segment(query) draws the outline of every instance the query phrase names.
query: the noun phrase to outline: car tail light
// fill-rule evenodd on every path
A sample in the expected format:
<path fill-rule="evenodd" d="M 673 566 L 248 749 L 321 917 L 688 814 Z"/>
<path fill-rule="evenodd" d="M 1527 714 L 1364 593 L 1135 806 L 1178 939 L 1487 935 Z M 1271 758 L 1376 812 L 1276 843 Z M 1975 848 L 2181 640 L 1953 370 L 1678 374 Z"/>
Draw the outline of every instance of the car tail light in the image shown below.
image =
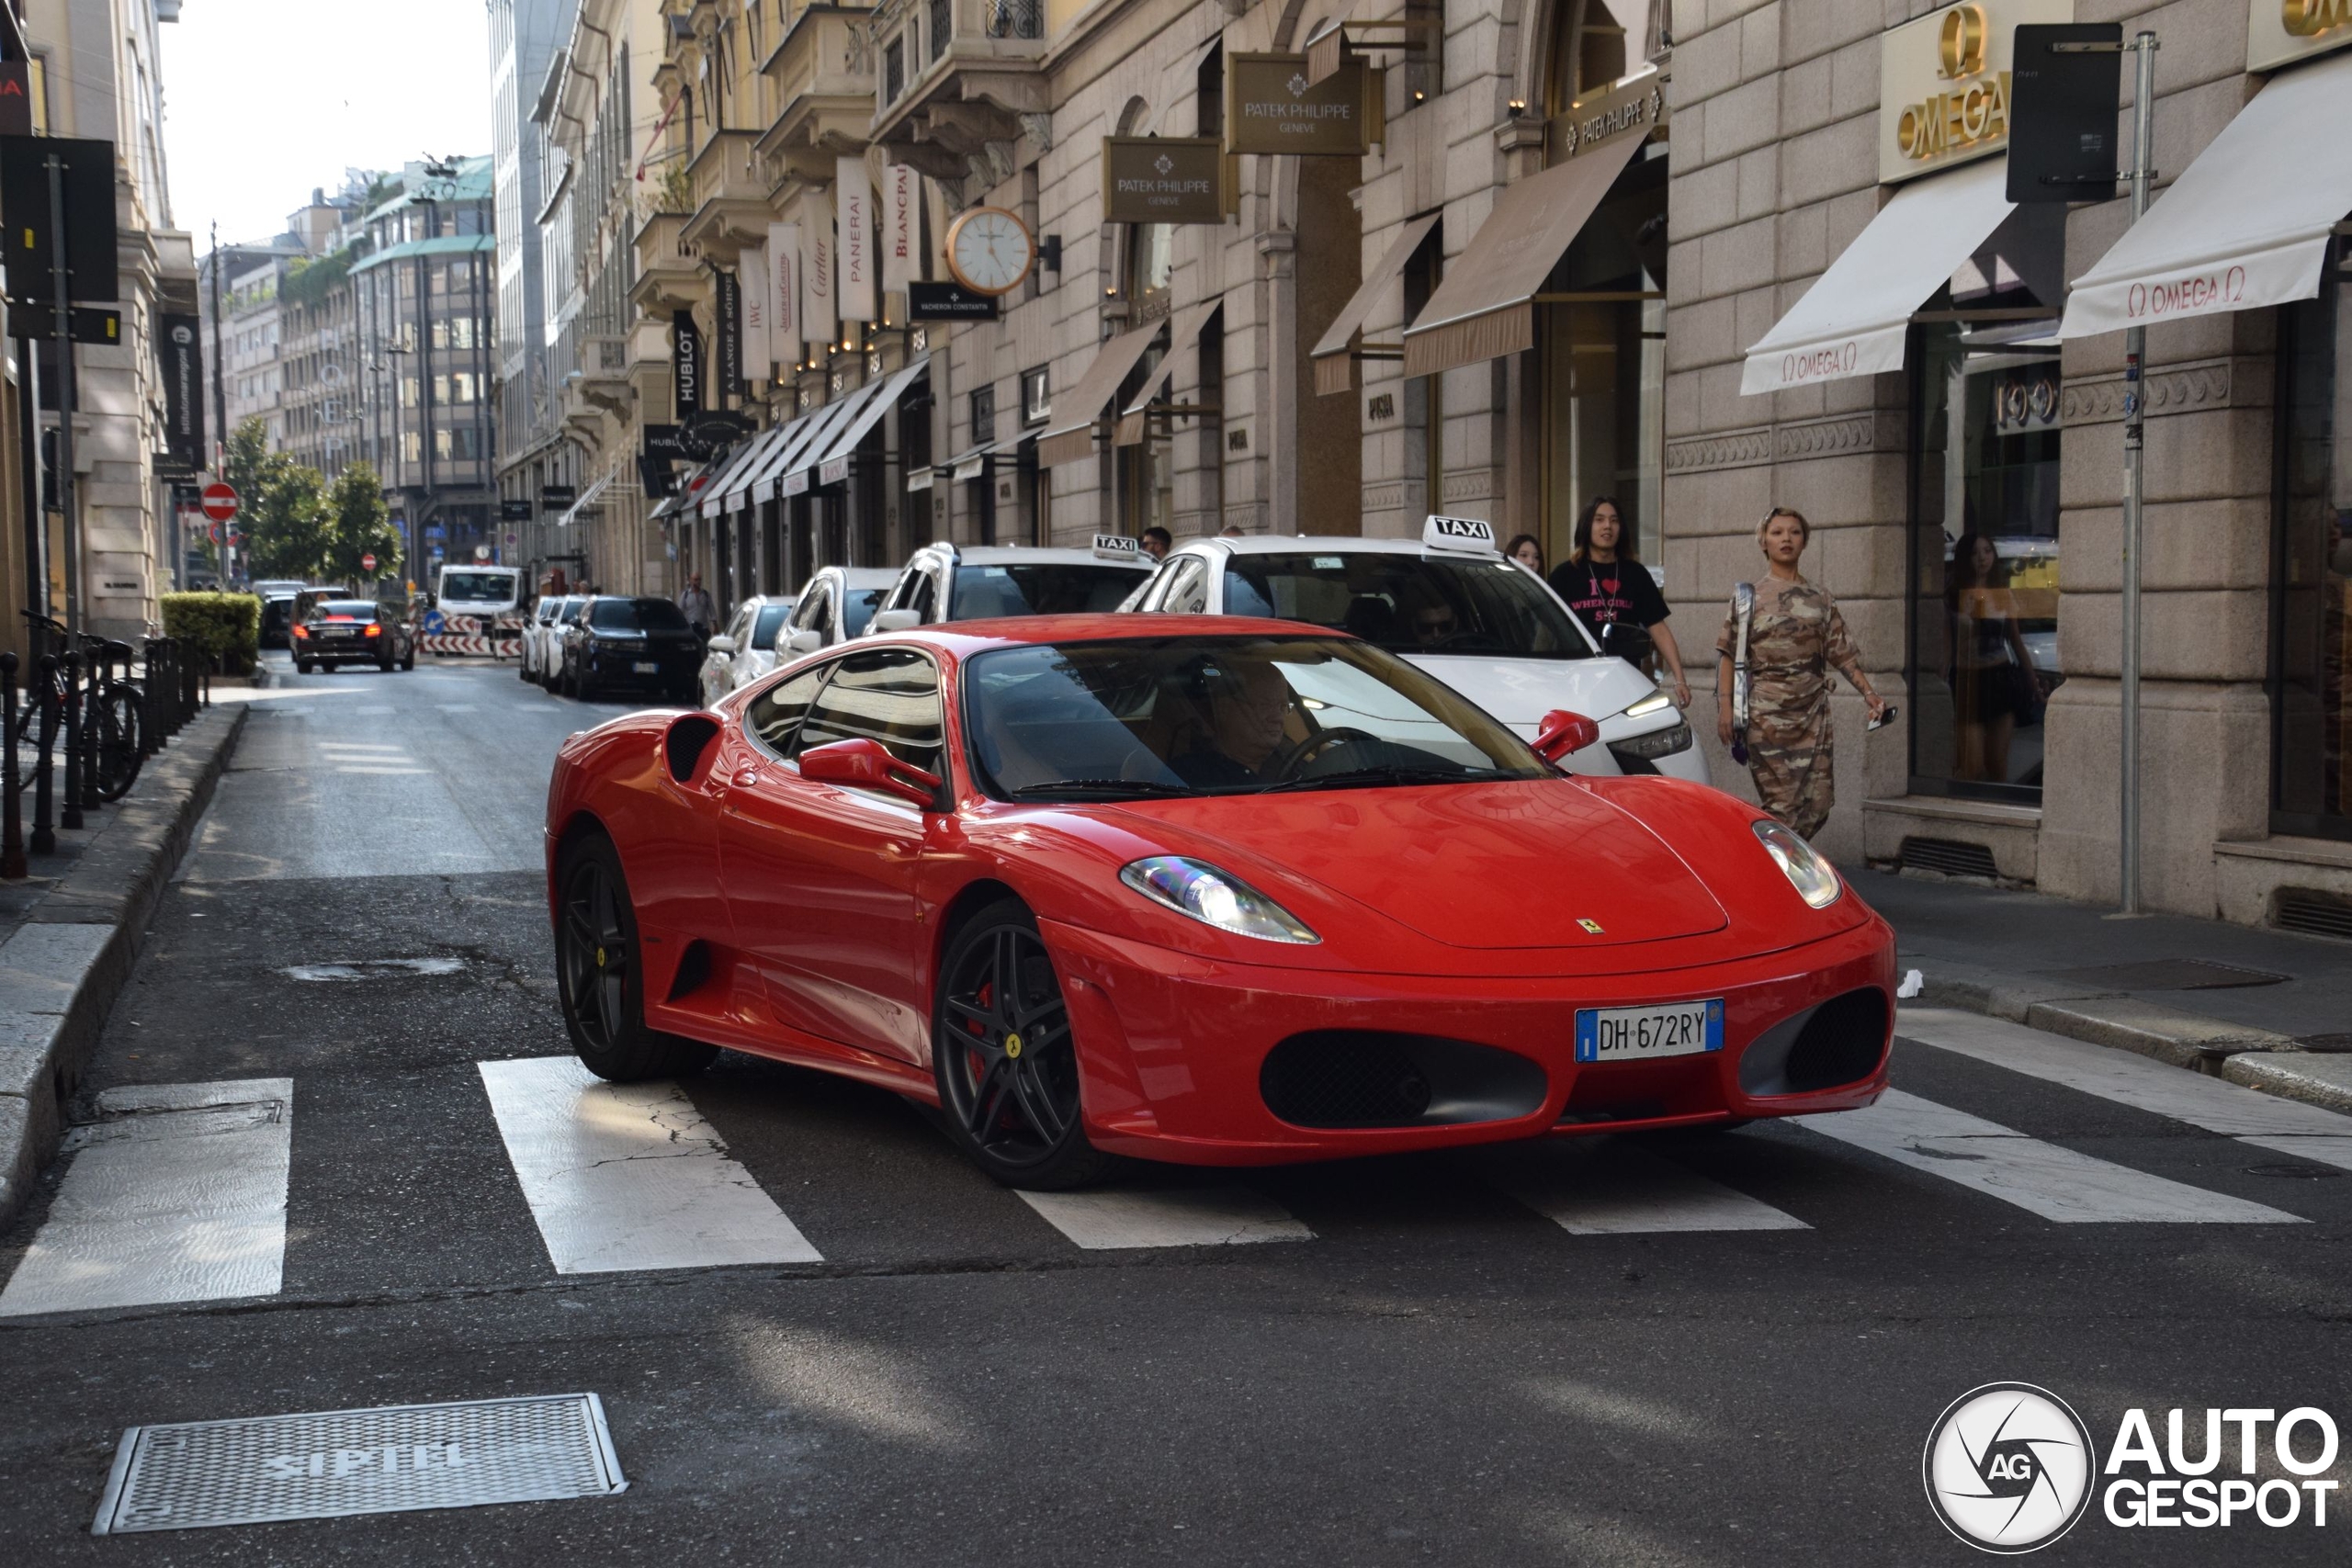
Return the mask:
<path fill-rule="evenodd" d="M 382 628 L 379 624 L 369 624 L 365 629 L 365 636 L 372 637 L 380 636 Z"/>
<path fill-rule="evenodd" d="M 293 636 L 297 637 L 306 637 L 309 634 L 308 627 L 300 624 L 296 624 L 291 628 Z"/>

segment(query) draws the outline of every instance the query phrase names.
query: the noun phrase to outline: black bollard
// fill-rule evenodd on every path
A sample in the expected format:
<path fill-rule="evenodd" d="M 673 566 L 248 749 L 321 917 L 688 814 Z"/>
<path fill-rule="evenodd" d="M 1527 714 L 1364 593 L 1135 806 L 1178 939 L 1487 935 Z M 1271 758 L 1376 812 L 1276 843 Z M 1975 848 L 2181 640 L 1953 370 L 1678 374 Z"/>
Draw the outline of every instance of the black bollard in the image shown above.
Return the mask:
<path fill-rule="evenodd" d="M 19 700 L 16 679 L 20 661 L 13 650 L 0 651 L 0 729 L 5 729 L 5 778 L 0 780 L 0 879 L 23 879 L 28 874 L 21 816 L 21 786 L 17 765 L 17 728 Z"/>
<path fill-rule="evenodd" d="M 70 830 L 84 827 L 82 798 L 81 716 L 79 695 L 80 653 L 69 647 L 61 665 L 63 683 L 61 697 L 63 758 L 63 801 L 58 826 Z"/>
<path fill-rule="evenodd" d="M 39 753 L 35 782 L 36 802 L 34 828 L 29 847 L 33 852 L 51 853 L 56 848 L 52 812 L 52 764 L 59 716 L 56 691 L 58 662 L 56 654 L 43 653 L 38 661 Z"/>

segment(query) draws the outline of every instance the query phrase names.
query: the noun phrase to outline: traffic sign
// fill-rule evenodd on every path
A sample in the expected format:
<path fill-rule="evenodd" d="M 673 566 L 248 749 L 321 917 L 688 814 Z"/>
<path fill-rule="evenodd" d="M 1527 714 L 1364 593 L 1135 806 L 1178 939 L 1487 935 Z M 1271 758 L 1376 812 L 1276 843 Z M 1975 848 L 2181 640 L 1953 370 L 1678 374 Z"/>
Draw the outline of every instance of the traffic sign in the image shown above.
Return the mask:
<path fill-rule="evenodd" d="M 200 502 L 207 517 L 216 522 L 224 522 L 235 516 L 239 508 L 239 496 L 232 487 L 224 482 L 216 481 L 205 487 Z"/>
<path fill-rule="evenodd" d="M 362 571 L 372 573 L 376 570 L 378 564 L 378 558 L 373 552 L 363 553 L 361 559 Z"/>

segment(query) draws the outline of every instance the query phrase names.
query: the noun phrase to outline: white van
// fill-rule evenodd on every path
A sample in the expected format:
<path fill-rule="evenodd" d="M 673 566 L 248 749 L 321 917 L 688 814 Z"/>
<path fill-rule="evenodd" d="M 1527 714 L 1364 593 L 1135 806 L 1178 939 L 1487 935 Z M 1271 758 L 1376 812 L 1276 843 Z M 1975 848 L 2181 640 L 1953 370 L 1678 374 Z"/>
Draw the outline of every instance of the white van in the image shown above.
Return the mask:
<path fill-rule="evenodd" d="M 438 624 L 429 622 L 424 645 L 427 651 L 437 653 L 516 653 L 527 616 L 523 601 L 526 587 L 521 568 L 462 563 L 440 567 L 436 582 L 435 609 Z M 465 639 L 485 639 L 478 647 Z"/>

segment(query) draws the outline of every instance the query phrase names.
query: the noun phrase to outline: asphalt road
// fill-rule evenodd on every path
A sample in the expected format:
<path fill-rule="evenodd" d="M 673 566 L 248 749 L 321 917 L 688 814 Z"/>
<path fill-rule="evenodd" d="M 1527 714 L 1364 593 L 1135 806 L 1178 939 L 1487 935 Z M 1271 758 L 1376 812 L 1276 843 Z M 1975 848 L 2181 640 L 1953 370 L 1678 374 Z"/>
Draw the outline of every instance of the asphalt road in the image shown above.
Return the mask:
<path fill-rule="evenodd" d="M 666 1099 L 567 1098 L 537 855 L 537 812 L 553 746 L 597 715 L 488 668 L 311 676 L 259 697 L 238 758 L 107 1031 L 75 1120 L 102 1122 L 101 1095 L 151 1086 L 267 1083 L 273 1115 L 220 1140 L 281 1169 L 282 1210 L 240 1233 L 274 1291 L 30 1312 L 38 1258 L 75 1234 L 70 1153 L 0 1247 L 0 1553 L 10 1563 L 600 1563 L 655 1560 L 905 1563 L 1972 1562 L 1922 1499 L 1920 1449 L 1939 1411 L 1975 1384 L 2021 1379 L 2057 1392 L 2106 1447 L 2126 1410 L 2239 1405 L 2352 1412 L 2347 1293 L 2352 1118 L 2278 1131 L 2193 1076 L 2100 1077 L 2097 1050 L 1927 1017 L 1897 1049 L 1895 1084 L 1924 1104 L 1884 1149 L 1824 1124 L 1250 1173 L 1231 1182 L 1144 1171 L 1091 1207 L 1038 1208 L 981 1179 L 892 1096 L 735 1055 Z M 618 1496 L 96 1538 L 88 1531 L 119 1438 L 128 1426 L 573 1391 L 599 1393 L 629 1488 Z M 2093 1510 L 2050 1560 L 2133 1563 L 2340 1562 L 2331 1528 L 2122 1530 Z M 649 1232 L 551 1220 L 569 1170 L 548 1175 L 530 1127 L 564 1120 L 659 1157 L 593 1163 L 617 1204 L 684 1193 L 684 1219 Z M 813 1259 L 559 1272 L 578 1249 L 790 1252 Z M 1201 1245 L 1102 1247 L 1110 1240 L 1188 1236 Z"/>

